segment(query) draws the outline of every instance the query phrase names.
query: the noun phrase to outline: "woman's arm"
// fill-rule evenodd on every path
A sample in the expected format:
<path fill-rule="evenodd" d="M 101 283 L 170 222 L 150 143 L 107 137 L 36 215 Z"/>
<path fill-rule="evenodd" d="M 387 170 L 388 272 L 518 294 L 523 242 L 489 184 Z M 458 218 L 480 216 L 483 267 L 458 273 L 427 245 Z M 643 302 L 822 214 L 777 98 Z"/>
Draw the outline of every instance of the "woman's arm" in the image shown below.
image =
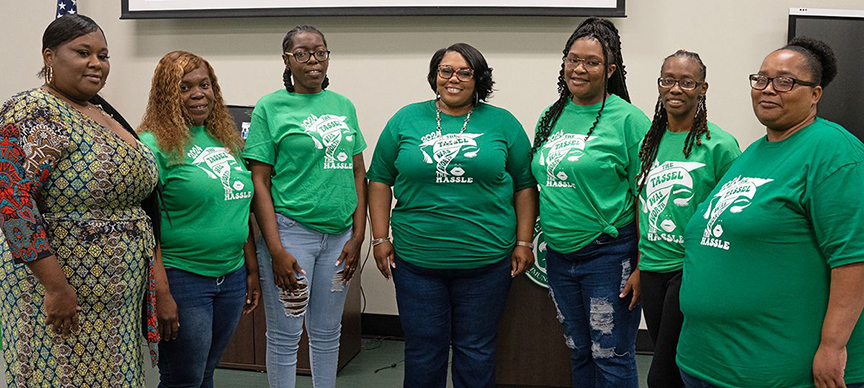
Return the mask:
<path fill-rule="evenodd" d="M 259 270 L 255 245 L 254 241 L 253 226 L 251 218 L 249 219 L 249 233 L 246 242 L 243 247 L 245 265 L 247 273 L 247 288 L 245 304 L 242 311 L 244 315 L 252 313 L 257 307 L 260 301 L 261 293 L 259 275 Z"/>
<path fill-rule="evenodd" d="M 373 241 L 378 239 L 389 238 L 391 202 L 392 200 L 392 190 L 390 186 L 380 182 L 370 181 L 368 187 L 368 198 Z M 393 244 L 388 240 L 373 247 L 373 253 L 379 270 L 385 278 L 389 280 L 391 276 L 390 268 L 395 268 Z"/>
<path fill-rule="evenodd" d="M 78 306 L 75 290 L 68 282 L 55 256 L 54 255 L 30 262 L 26 264 L 45 288 L 44 304 L 46 311 L 46 325 L 53 327 L 54 332 L 66 337 L 70 332 L 77 334 L 79 330 L 78 312 L 82 309 Z"/>
<path fill-rule="evenodd" d="M 284 249 L 279 234 L 271 192 L 271 182 L 272 166 L 261 162 L 251 161 L 250 169 L 252 173 L 254 192 L 252 206 L 261 232 L 271 257 L 275 284 L 280 288 L 293 291 L 298 288 L 297 280 L 294 272 L 306 274 L 293 256 Z"/>
<path fill-rule="evenodd" d="M 846 346 L 851 334 L 857 323 L 864 308 L 864 261 L 859 263 L 844 265 L 832 269 L 831 274 L 830 289 L 828 305 L 822 328 L 821 341 L 813 360 L 813 370 L 814 382 L 817 388 L 838 387 L 845 387 L 843 376 L 846 363 Z"/>
<path fill-rule="evenodd" d="M 352 277 L 357 267 L 361 247 L 365 237 L 367 200 L 366 195 L 367 189 L 367 185 L 365 177 L 365 164 L 362 152 L 353 157 L 353 171 L 357 200 L 357 206 L 353 215 L 353 233 L 352 238 L 347 241 L 339 257 L 336 262 L 337 267 L 345 260 L 345 267 L 343 271 L 343 281 L 347 283 Z"/>
<path fill-rule="evenodd" d="M 518 241 L 532 244 L 534 228 L 537 217 L 538 195 L 536 186 L 532 186 L 518 191 L 514 194 L 514 204 L 517 221 L 517 225 L 516 232 Z M 530 268 L 533 264 L 535 260 L 533 250 L 529 247 L 517 245 L 514 249 L 513 255 L 511 261 L 511 277 L 515 277 Z"/>
<path fill-rule="evenodd" d="M 161 339 L 167 341 L 176 339 L 179 331 L 179 322 L 178 307 L 172 296 L 167 278 L 167 274 L 163 263 L 160 244 L 157 242 L 154 252 L 154 271 L 156 298 L 156 310 L 160 335 Z"/>

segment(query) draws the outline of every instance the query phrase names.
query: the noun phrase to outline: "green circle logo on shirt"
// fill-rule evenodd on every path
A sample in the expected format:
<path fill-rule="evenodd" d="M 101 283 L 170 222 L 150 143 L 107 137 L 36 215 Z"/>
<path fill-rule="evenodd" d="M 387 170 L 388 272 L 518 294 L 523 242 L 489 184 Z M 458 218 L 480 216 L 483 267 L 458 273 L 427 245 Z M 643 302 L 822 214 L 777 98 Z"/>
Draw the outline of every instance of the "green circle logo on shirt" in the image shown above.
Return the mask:
<path fill-rule="evenodd" d="M 525 272 L 529 279 L 538 285 L 545 288 L 549 288 L 548 278 L 546 268 L 546 255 L 547 245 L 540 225 L 539 216 L 535 223 L 533 240 L 535 260 L 534 265 L 529 270 Z"/>

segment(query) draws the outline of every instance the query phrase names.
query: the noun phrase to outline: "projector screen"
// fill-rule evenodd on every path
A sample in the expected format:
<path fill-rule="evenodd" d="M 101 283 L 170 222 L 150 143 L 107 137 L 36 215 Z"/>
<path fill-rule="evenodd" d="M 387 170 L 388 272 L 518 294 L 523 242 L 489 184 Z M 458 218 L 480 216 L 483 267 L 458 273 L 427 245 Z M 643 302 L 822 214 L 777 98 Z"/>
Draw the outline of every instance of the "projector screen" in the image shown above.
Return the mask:
<path fill-rule="evenodd" d="M 838 75 L 827 87 L 818 106 L 818 116 L 840 124 L 864 142 L 864 79 L 864 45 L 861 41 L 864 36 L 864 11 L 829 10 L 821 9 L 794 8 L 790 10 L 788 39 L 799 36 L 806 36 L 822 40 L 831 46 L 838 60 Z"/>
<path fill-rule="evenodd" d="M 213 0 L 121 0 L 121 19 L 169 18 L 236 17 L 293 16 L 313 16 L 430 15 L 569 16 L 593 16 L 624 17 L 624 0 L 410 0 Z"/>

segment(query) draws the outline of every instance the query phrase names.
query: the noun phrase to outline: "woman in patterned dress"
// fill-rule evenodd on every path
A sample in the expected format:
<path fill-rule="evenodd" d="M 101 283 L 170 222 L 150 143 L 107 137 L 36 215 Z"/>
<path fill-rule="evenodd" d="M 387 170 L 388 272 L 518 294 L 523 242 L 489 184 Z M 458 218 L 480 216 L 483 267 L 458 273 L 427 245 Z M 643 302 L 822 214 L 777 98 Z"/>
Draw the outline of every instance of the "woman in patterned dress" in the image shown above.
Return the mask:
<path fill-rule="evenodd" d="M 43 387 L 144 386 L 140 343 L 142 302 L 148 289 L 152 291 L 154 234 L 150 216 L 143 206 L 152 209 L 158 173 L 152 153 L 137 140 L 128 124 L 98 96 L 109 72 L 108 47 L 102 29 L 87 16 L 66 15 L 50 23 L 43 36 L 44 86 L 13 95 L 0 109 L 0 232 L 0 287 L 3 351 L 7 366 L 6 379 L 9 387 Z M 148 330 L 148 340 L 158 340 L 155 330 Z M 149 307 L 148 323 L 156 322 Z M 155 297 L 147 297 L 147 305 L 152 307 Z"/>

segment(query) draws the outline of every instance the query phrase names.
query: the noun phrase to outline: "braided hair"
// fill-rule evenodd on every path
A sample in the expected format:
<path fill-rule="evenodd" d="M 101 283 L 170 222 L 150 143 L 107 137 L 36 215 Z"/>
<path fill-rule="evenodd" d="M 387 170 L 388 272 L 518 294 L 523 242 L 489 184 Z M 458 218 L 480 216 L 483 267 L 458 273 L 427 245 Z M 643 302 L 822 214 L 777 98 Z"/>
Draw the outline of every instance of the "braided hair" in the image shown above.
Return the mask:
<path fill-rule="evenodd" d="M 617 29 L 611 21 L 601 18 L 591 17 L 581 23 L 568 39 L 563 51 L 565 58 L 576 39 L 591 38 L 597 40 L 602 47 L 604 63 L 608 71 L 610 63 L 616 65 L 616 70 L 611 77 L 604 77 L 604 89 L 602 95 L 602 104 L 593 123 L 586 136 L 590 137 L 600 120 L 605 107 L 606 97 L 609 93 L 615 94 L 629 103 L 630 99 L 626 84 L 626 73 L 621 52 L 621 46 L 620 37 Z M 559 97 L 555 102 L 545 113 L 539 122 L 532 149 L 532 155 L 547 141 L 555 124 L 562 113 L 564 108 L 572 98 L 565 76 L 565 66 L 562 60 L 557 84 Z"/>
<path fill-rule="evenodd" d="M 637 176 L 638 192 L 640 192 L 645 184 L 653 162 L 656 158 L 660 143 L 668 125 L 668 115 L 660 95 L 656 105 L 652 124 L 643 141 L 639 154 L 642 164 L 640 172 Z M 688 159 L 694 145 L 702 146 L 701 134 L 705 134 L 707 139 L 711 139 L 710 132 L 707 126 L 707 112 L 706 99 L 704 95 L 699 97 L 693 123 L 684 142 L 684 157 Z M 702 81 L 704 82 L 706 75 L 706 67 L 697 53 L 684 50 L 679 50 L 664 59 L 664 65 L 670 58 L 688 58 L 695 62 L 699 65 Z"/>
<path fill-rule="evenodd" d="M 293 45 L 293 38 L 300 33 L 313 33 L 319 35 L 324 43 L 325 47 L 327 46 L 326 38 L 322 32 L 313 26 L 305 25 L 298 25 L 286 33 L 282 43 L 282 52 L 285 53 L 291 49 Z M 289 66 L 286 65 L 283 74 L 283 83 L 287 91 L 293 93 L 295 90 L 292 79 L 292 73 Z M 329 78 L 325 75 L 321 88 L 324 90 L 329 86 Z"/>

